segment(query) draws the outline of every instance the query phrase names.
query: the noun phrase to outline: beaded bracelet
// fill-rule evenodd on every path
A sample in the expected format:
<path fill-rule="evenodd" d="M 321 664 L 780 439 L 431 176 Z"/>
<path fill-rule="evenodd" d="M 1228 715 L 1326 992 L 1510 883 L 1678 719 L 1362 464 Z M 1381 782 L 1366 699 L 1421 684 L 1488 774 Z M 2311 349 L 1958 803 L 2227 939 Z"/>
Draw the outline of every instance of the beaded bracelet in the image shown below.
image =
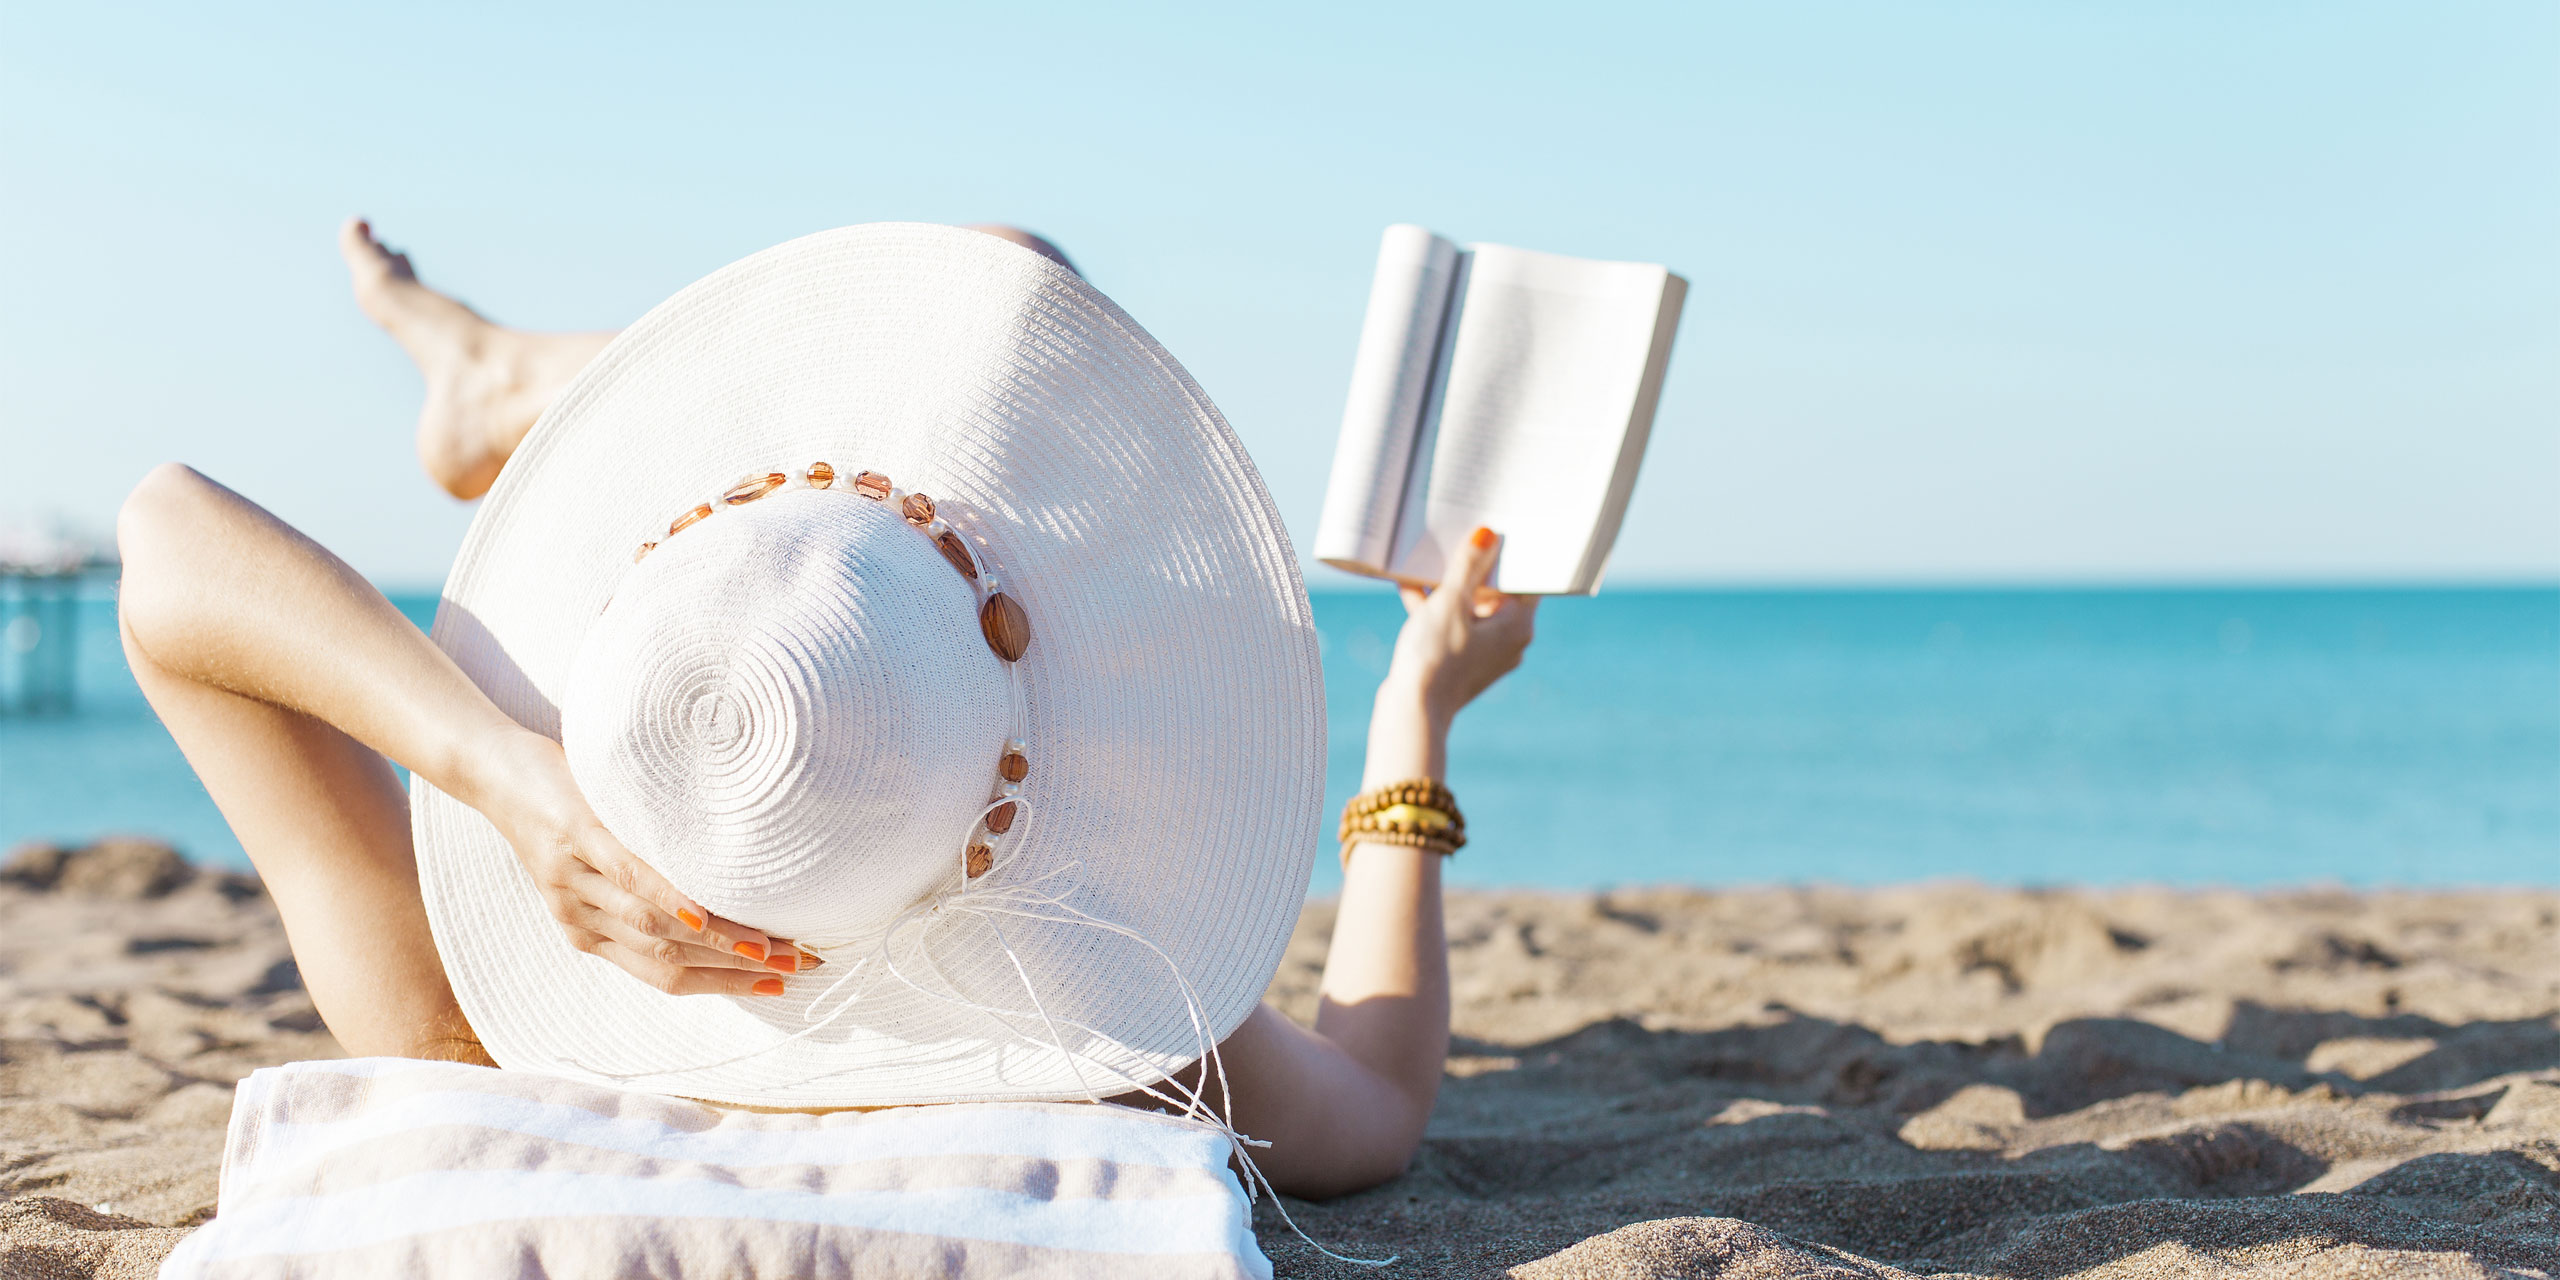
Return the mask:
<path fill-rule="evenodd" d="M 1417 805 L 1449 813 L 1460 826 L 1464 825 L 1453 794 L 1443 783 L 1433 779 L 1417 778 L 1378 787 L 1354 797 L 1345 807 L 1346 817 L 1371 814 L 1398 804 Z"/>
<path fill-rule="evenodd" d="M 662 542 L 724 509 L 757 501 L 798 481 L 815 490 L 834 490 L 892 506 L 906 523 L 923 532 L 942 555 L 983 600 L 976 613 L 986 644 L 1006 664 L 1018 733 L 1007 740 L 997 764 L 998 782 L 977 823 L 985 838 L 973 834 L 962 857 L 964 878 L 975 881 L 995 866 L 994 840 L 1012 830 L 1022 807 L 1022 784 L 1030 769 L 1027 745 L 1018 728 L 1025 723 L 1022 682 L 1016 667 L 1032 640 L 1028 616 L 1018 601 L 1002 590 L 994 572 L 983 572 L 964 538 L 937 514 L 936 502 L 926 494 L 899 489 L 884 474 L 862 470 L 841 486 L 833 465 L 819 460 L 796 475 L 780 471 L 753 472 L 721 494 L 716 503 L 699 503 L 673 520 L 660 540 L 640 543 L 633 556 L 634 563 L 644 560 Z"/>
<path fill-rule="evenodd" d="M 1358 795 L 1346 804 L 1339 831 L 1345 865 L 1353 844 L 1374 843 L 1427 849 L 1448 857 L 1466 844 L 1465 820 L 1448 788 L 1435 780 L 1416 779 L 1380 787 Z"/>

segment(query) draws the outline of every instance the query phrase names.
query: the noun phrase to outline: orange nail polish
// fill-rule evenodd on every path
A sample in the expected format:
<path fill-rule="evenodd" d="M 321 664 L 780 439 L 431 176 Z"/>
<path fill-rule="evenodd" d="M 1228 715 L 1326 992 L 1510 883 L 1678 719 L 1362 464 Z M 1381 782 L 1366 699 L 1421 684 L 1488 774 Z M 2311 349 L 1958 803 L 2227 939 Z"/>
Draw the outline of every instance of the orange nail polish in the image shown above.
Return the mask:
<path fill-rule="evenodd" d="M 687 927 L 697 932 L 701 932 L 705 926 L 705 919 L 699 914 L 693 911 L 685 909 L 679 909 L 676 913 L 679 920 Z"/>
<path fill-rule="evenodd" d="M 768 957 L 764 963 L 770 968 L 783 973 L 796 973 L 798 966 L 797 956 L 789 954 L 775 954 Z"/>
<path fill-rule="evenodd" d="M 1495 543 L 1496 535 L 1489 527 L 1479 526 L 1473 532 L 1471 536 L 1471 542 L 1476 549 L 1483 550 L 1491 549 Z"/>
<path fill-rule="evenodd" d="M 777 996 L 783 993 L 784 985 L 780 979 L 769 978 L 756 981 L 752 988 L 754 994 L 762 996 Z"/>
<path fill-rule="evenodd" d="M 766 951 L 764 947 L 753 942 L 741 941 L 733 945 L 733 953 L 760 962 L 766 959 Z"/>

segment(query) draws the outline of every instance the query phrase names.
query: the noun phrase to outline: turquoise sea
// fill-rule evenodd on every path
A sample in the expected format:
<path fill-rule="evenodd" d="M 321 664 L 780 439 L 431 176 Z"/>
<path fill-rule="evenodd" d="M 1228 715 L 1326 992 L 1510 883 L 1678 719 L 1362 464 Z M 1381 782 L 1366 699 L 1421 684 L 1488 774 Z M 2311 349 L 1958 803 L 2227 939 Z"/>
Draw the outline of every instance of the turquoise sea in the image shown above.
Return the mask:
<path fill-rule="evenodd" d="M 1961 876 L 2006 883 L 2560 884 L 2560 587 L 2502 589 L 1824 590 L 1631 590 L 1546 604 L 1527 664 L 1458 721 L 1450 773 L 1475 838 L 1451 868 L 1457 883 L 1570 887 L 1649 883 L 1878 882 Z M 205 861 L 240 866 L 244 856 L 125 673 L 104 596 L 83 603 L 78 711 L 66 718 L 0 718 L 0 843 L 132 831 L 164 836 Z M 1402 613 L 1391 595 L 1347 591 L 1317 595 L 1333 733 L 1328 798 L 1337 806 L 1357 782 L 1368 703 Z M 1318 857 L 1315 892 L 1339 884 L 1330 855 Z M 413 620 L 431 616 L 432 595 L 398 598 Z"/>

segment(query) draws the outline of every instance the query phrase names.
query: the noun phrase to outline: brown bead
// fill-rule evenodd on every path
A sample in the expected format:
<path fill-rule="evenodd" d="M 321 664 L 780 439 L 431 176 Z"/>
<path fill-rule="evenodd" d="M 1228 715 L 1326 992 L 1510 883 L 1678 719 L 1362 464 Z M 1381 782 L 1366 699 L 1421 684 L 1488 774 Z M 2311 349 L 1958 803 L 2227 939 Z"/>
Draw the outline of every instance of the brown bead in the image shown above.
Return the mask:
<path fill-rule="evenodd" d="M 638 563 L 658 545 L 655 541 L 640 544 L 633 556 L 634 563 Z"/>
<path fill-rule="evenodd" d="M 912 493 L 907 496 L 902 505 L 902 514 L 909 523 L 921 527 L 930 524 L 934 517 L 935 503 L 930 497 L 922 493 Z"/>
<path fill-rule="evenodd" d="M 723 502 L 728 505 L 739 505 L 756 500 L 783 486 L 788 478 L 781 472 L 773 472 L 735 485 L 723 495 Z"/>
<path fill-rule="evenodd" d="M 969 847 L 966 858 L 966 874 L 969 879 L 981 878 L 992 867 L 993 853 L 991 847 L 983 843 L 976 843 Z"/>
<path fill-rule="evenodd" d="M 822 461 L 813 464 L 807 469 L 806 476 L 812 487 L 824 489 L 830 486 L 835 478 L 835 472 L 830 464 Z"/>
<path fill-rule="evenodd" d="M 1027 775 L 1030 766 L 1027 757 L 1019 753 L 1007 752 L 1002 756 L 999 766 L 999 775 L 1009 782 L 1021 782 Z"/>
<path fill-rule="evenodd" d="M 979 616 L 983 633 L 992 650 L 1000 657 L 1009 662 L 1018 661 L 1026 651 L 1031 639 L 1031 632 L 1026 611 L 1008 595 L 1000 592 L 990 596 L 982 606 Z"/>
<path fill-rule="evenodd" d="M 988 811 L 984 821 L 987 830 L 993 833 L 1002 834 L 1009 831 L 1015 820 L 1018 808 L 1014 802 L 1008 801 Z"/>
<path fill-rule="evenodd" d="M 887 501 L 894 486 L 889 478 L 882 474 L 866 470 L 857 474 L 853 481 L 855 490 L 863 496 L 878 501 Z"/>
<path fill-rule="evenodd" d="M 670 537 L 713 514 L 713 508 L 708 504 L 701 504 L 677 519 L 669 526 L 668 535 Z"/>
<path fill-rule="evenodd" d="M 974 581 L 979 575 L 978 569 L 965 543 L 956 532 L 946 531 L 937 538 L 936 544 L 944 556 L 965 577 Z"/>

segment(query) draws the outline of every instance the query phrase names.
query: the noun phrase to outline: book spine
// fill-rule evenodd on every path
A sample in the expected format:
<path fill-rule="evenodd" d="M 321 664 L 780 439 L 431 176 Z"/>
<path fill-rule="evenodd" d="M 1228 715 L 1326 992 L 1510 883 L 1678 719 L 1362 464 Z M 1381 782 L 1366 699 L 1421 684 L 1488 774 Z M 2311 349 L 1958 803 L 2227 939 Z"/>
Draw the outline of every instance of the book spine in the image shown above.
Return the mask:
<path fill-rule="evenodd" d="M 1357 352 L 1324 506 L 1312 548 L 1318 559 L 1353 572 L 1379 575 L 1388 563 L 1415 448 L 1415 437 L 1447 313 L 1456 254 L 1455 245 L 1421 227 L 1401 223 L 1385 231 Z"/>

